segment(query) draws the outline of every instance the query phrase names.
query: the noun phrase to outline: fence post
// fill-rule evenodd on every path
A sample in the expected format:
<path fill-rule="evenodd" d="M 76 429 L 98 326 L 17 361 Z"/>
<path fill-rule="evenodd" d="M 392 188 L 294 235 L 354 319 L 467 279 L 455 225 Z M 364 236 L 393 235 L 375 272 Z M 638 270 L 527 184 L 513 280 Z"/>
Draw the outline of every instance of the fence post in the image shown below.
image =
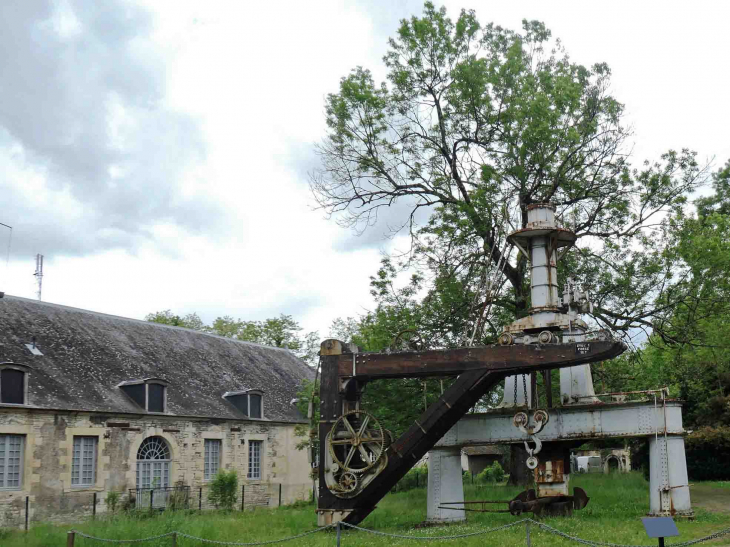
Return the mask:
<path fill-rule="evenodd" d="M 74 547 L 75 541 L 75 531 L 71 531 L 67 532 L 67 541 L 66 546 L 69 547 Z"/>
<path fill-rule="evenodd" d="M 203 510 L 202 509 L 202 487 L 200 487 L 199 492 L 199 511 Z"/>
<path fill-rule="evenodd" d="M 241 500 L 241 511 L 244 511 L 244 503 L 245 489 L 245 485 L 242 485 Z"/>
<path fill-rule="evenodd" d="M 172 533 L 172 547 L 177 547 L 177 533 L 178 532 L 174 531 Z"/>
<path fill-rule="evenodd" d="M 282 501 L 282 483 L 279 483 L 279 504 L 278 502 L 279 507 L 281 507 Z"/>
<path fill-rule="evenodd" d="M 92 518 L 95 519 L 96 513 L 97 498 L 97 494 L 98 493 L 94 492 L 93 495 Z"/>
<path fill-rule="evenodd" d="M 25 531 L 27 532 L 29 528 L 29 496 L 26 496 L 25 503 Z"/>
<path fill-rule="evenodd" d="M 531 547 L 530 530 L 530 524 L 529 519 L 526 523 L 526 543 L 527 547 Z"/>
<path fill-rule="evenodd" d="M 336 526 L 336 543 L 337 547 L 340 547 L 341 543 L 341 523 L 337 521 Z"/>
<path fill-rule="evenodd" d="M 153 504 L 154 490 L 155 489 L 151 488 L 150 493 L 150 510 L 154 509 L 153 508 Z"/>

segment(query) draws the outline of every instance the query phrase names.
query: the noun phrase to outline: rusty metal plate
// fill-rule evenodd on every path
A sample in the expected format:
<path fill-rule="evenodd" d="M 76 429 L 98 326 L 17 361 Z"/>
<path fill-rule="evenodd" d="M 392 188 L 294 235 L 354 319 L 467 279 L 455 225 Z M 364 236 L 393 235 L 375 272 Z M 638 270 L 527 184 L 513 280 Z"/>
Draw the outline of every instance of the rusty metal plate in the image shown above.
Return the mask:
<path fill-rule="evenodd" d="M 564 482 L 564 463 L 562 459 L 557 460 L 541 461 L 538 466 L 534 471 L 535 475 L 535 482 L 543 484 L 548 483 L 557 483 Z"/>

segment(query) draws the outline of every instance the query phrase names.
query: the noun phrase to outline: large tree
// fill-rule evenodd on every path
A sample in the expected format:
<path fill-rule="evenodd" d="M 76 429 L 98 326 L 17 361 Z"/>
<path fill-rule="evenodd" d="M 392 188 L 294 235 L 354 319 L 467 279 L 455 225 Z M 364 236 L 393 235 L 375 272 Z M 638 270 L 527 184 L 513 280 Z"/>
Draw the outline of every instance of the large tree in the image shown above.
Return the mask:
<path fill-rule="evenodd" d="M 656 315 L 676 305 L 685 294 L 674 290 L 673 261 L 659 236 L 661 222 L 684 205 L 687 196 L 703 182 L 705 171 L 698 168 L 694 153 L 668 151 L 659 161 L 632 168 L 627 158 L 629 131 L 622 122 L 624 107 L 610 92 L 610 68 L 601 62 L 588 67 L 572 62 L 563 47 L 540 21 L 524 21 L 520 33 L 478 21 L 473 11 L 462 11 L 455 22 L 428 1 L 421 16 L 403 20 L 386 53 L 387 82 L 376 84 L 370 71 L 359 66 L 341 80 L 339 91 L 326 97 L 327 137 L 318 146 L 322 167 L 311 174 L 311 187 L 321 207 L 343 224 L 362 231 L 374 223 L 381 209 L 400 202 L 409 206 L 401 227 L 408 229 L 413 240 L 408 265 L 421 269 L 432 302 L 439 294 L 440 333 L 451 329 L 452 337 L 434 336 L 420 345 L 433 347 L 459 343 L 454 329 L 477 334 L 478 341 L 492 340 L 503 323 L 526 313 L 530 305 L 526 257 L 505 242 L 508 232 L 526 226 L 528 205 L 540 202 L 554 203 L 560 220 L 579 235 L 578 247 L 569 253 L 559 274 L 565 280 L 566 272 L 591 287 L 596 299 L 595 320 L 602 326 L 625 332 L 653 328 Z"/>

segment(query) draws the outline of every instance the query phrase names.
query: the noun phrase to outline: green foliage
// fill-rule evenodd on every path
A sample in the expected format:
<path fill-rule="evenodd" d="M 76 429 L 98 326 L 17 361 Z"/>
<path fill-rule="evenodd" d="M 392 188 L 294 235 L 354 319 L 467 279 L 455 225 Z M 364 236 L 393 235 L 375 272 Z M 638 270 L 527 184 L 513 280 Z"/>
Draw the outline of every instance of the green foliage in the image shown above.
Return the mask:
<path fill-rule="evenodd" d="M 238 490 L 238 477 L 236 471 L 232 470 L 228 472 L 224 470 L 220 470 L 211 483 L 208 495 L 208 500 L 217 508 L 231 511 L 236 506 Z"/>
<path fill-rule="evenodd" d="M 106 495 L 105 500 L 105 504 L 109 510 L 113 513 L 115 512 L 120 498 L 120 492 L 110 491 Z"/>
<path fill-rule="evenodd" d="M 694 431 L 685 438 L 685 445 L 687 464 L 687 469 L 690 480 L 730 480 L 730 468 L 727 463 L 730 459 L 730 427 L 703 427 Z"/>
<path fill-rule="evenodd" d="M 490 484 L 502 482 L 505 476 L 505 472 L 499 462 L 495 461 L 492 465 L 484 468 L 476 477 L 476 482 L 479 484 Z"/>
<path fill-rule="evenodd" d="M 188 328 L 222 336 L 269 346 L 285 348 L 290 350 L 311 365 L 316 363 L 319 347 L 319 333 L 312 331 L 301 337 L 300 333 L 302 329 L 296 320 L 289 315 L 282 314 L 278 317 L 268 319 L 261 321 L 248 321 L 226 316 L 216 318 L 211 325 L 206 325 L 195 312 L 181 317 L 167 310 L 148 314 L 145 318 L 147 321 Z"/>
<path fill-rule="evenodd" d="M 678 213 L 705 178 L 690 150 L 671 151 L 636 168 L 628 164 L 625 143 L 630 134 L 622 122 L 624 107 L 611 93 L 611 69 L 601 62 L 587 67 L 573 62 L 562 45 L 541 22 L 524 20 L 519 32 L 479 22 L 474 11 L 463 10 L 455 21 L 427 1 L 422 16 L 403 20 L 384 59 L 388 81 L 377 84 L 370 71 L 359 66 L 341 80 L 339 92 L 328 95 L 325 106 L 328 135 L 319 146 L 322 167 L 312 175 L 311 186 L 322 208 L 358 232 L 373 224 L 380 209 L 397 203 L 408 211 L 399 227 L 408 227 L 412 240 L 411 252 L 401 262 L 385 261 L 372 283 L 378 304 L 361 333 L 366 346 L 424 348 L 493 342 L 505 324 L 529 310 L 529 279 L 526 257 L 505 243 L 508 232 L 526 226 L 528 206 L 546 200 L 556 205 L 558 218 L 577 232 L 581 246 L 568 254 L 558 273 L 561 285 L 570 275 L 596 293 L 595 320 L 602 326 L 626 331 L 638 328 L 656 328 L 653 318 L 680 302 L 683 295 L 672 290 L 677 256 L 666 252 L 670 239 L 656 236 L 666 215 Z M 416 273 L 403 285 L 393 283 L 399 272 Z"/>
<path fill-rule="evenodd" d="M 400 479 L 392 491 L 397 492 L 401 492 L 417 488 L 426 488 L 428 484 L 428 470 L 427 466 L 418 466 L 409 470 L 404 477 Z"/>
<path fill-rule="evenodd" d="M 191 313 L 184 316 L 173 314 L 170 309 L 148 314 L 145 318 L 146 321 L 198 330 L 205 330 L 205 325 L 197 314 L 198 313 Z"/>

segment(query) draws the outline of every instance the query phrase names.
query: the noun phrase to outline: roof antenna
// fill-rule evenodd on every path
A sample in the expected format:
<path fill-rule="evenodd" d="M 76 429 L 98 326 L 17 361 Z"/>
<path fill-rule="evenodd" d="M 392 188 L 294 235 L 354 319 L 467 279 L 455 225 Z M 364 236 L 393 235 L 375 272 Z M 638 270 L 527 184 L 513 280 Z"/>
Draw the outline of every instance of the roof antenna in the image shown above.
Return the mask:
<path fill-rule="evenodd" d="M 36 254 L 36 270 L 34 274 L 37 280 L 38 289 L 37 290 L 37 298 L 40 302 L 42 299 L 42 289 L 43 267 L 43 262 L 44 256 L 41 254 Z"/>

